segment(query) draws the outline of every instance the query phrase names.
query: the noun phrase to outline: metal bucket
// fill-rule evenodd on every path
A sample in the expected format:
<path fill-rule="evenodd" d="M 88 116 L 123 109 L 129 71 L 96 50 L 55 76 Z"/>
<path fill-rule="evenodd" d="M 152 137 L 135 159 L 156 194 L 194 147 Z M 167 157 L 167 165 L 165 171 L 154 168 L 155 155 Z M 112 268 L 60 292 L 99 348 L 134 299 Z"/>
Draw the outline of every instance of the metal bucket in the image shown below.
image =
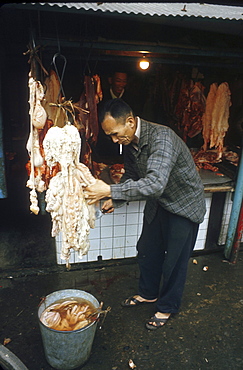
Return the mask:
<path fill-rule="evenodd" d="M 81 329 L 73 331 L 59 331 L 46 327 L 40 320 L 41 314 L 46 308 L 58 300 L 73 297 L 85 299 L 93 304 L 95 308 L 99 308 L 99 303 L 95 297 L 85 291 L 73 289 L 69 289 L 65 290 L 60 290 L 52 293 L 45 297 L 45 299 L 41 304 L 38 310 L 39 323 L 46 359 L 49 364 L 55 369 L 70 370 L 84 365 L 90 355 L 93 342 L 97 325 L 97 321 L 92 322 L 91 324 Z"/>

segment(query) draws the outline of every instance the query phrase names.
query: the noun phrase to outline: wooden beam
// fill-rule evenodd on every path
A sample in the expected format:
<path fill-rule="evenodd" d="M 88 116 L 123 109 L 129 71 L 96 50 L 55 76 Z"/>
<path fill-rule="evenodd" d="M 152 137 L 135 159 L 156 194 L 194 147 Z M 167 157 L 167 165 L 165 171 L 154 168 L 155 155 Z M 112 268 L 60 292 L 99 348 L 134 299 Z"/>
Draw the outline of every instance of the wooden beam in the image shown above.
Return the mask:
<path fill-rule="evenodd" d="M 228 51 L 224 49 L 212 49 L 204 49 L 173 46 L 169 46 L 158 44 L 145 44 L 125 42 L 109 41 L 77 41 L 71 41 L 63 39 L 59 41 L 61 47 L 77 48 L 78 49 L 85 48 L 90 49 L 126 51 L 137 52 L 141 52 L 156 53 L 174 55 L 183 55 L 204 56 L 222 58 L 228 58 L 226 57 L 243 59 L 243 51 Z M 43 38 L 40 40 L 36 40 L 37 43 L 46 46 L 57 46 L 57 40 L 50 38 Z"/>

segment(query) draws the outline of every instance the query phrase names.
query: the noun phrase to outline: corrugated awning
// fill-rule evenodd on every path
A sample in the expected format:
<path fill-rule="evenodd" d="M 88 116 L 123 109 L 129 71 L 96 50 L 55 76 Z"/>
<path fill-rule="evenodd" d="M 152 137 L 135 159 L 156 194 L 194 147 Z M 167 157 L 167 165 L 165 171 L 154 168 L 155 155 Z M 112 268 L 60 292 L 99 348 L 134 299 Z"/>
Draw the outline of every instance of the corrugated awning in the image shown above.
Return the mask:
<path fill-rule="evenodd" d="M 140 57 L 142 52 L 149 53 L 155 63 L 178 64 L 182 62 L 186 65 L 200 65 L 211 66 L 211 62 L 216 66 L 236 67 L 241 69 L 243 51 L 242 47 L 243 29 L 243 6 L 234 6 L 199 3 L 192 3 L 188 1 L 184 3 L 98 3 L 93 2 L 89 3 L 9 3 L 5 5 L 6 24 L 10 23 L 13 12 L 17 10 L 16 14 L 20 17 L 19 25 L 27 23 L 31 20 L 31 26 L 35 28 L 35 41 L 51 52 L 59 45 L 65 53 L 74 59 L 81 58 L 77 50 L 82 51 L 83 58 L 89 56 L 89 60 L 109 62 L 119 61 L 128 62 Z M 16 35 L 13 31 L 15 49 L 20 44 L 16 42 Z M 23 38 L 22 34 L 18 32 L 19 38 Z"/>
<path fill-rule="evenodd" d="M 168 17 L 170 16 L 210 18 L 220 19 L 239 20 L 243 20 L 243 7 L 239 6 L 234 6 L 199 3 L 127 3 L 117 3 L 95 2 L 79 3 L 71 2 L 69 3 L 38 3 L 43 6 L 59 7 L 73 8 L 79 10 L 98 12 L 110 13 L 129 14 L 147 16 L 157 16 L 159 17 L 164 16 Z M 32 3 L 30 4 L 34 5 L 37 3 Z"/>

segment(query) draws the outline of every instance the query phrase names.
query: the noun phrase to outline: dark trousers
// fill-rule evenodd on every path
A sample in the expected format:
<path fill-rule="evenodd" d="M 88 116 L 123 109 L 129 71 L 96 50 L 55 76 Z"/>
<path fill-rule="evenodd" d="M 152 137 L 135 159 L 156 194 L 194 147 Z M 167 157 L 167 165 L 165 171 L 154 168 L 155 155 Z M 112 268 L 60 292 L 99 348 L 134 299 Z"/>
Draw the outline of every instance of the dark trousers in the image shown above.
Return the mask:
<path fill-rule="evenodd" d="M 137 244 L 138 256 L 138 261 L 140 270 L 139 287 L 139 295 L 146 299 L 153 299 L 158 298 L 157 303 L 157 311 L 165 313 L 177 313 L 180 306 L 186 278 L 188 262 L 195 244 L 199 225 L 183 217 L 171 213 L 159 206 L 155 217 L 149 225 L 144 216 L 142 232 Z"/>

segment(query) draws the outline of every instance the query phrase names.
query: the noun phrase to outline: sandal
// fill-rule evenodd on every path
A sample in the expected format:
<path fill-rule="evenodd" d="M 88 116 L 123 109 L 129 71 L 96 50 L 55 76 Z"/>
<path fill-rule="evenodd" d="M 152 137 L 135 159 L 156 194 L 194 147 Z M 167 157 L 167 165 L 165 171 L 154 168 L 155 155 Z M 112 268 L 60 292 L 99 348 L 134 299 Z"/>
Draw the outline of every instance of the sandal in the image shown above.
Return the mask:
<path fill-rule="evenodd" d="M 164 326 L 167 322 L 169 320 L 170 316 L 167 318 L 159 318 L 154 315 L 153 317 L 152 317 L 148 320 L 147 321 L 145 325 L 148 330 L 156 330 Z"/>
<path fill-rule="evenodd" d="M 141 301 L 137 300 L 135 296 L 132 296 L 128 298 L 121 302 L 122 307 L 134 307 L 140 305 L 145 304 L 151 303 L 149 304 L 156 302 L 154 301 L 151 302 L 147 301 Z"/>

